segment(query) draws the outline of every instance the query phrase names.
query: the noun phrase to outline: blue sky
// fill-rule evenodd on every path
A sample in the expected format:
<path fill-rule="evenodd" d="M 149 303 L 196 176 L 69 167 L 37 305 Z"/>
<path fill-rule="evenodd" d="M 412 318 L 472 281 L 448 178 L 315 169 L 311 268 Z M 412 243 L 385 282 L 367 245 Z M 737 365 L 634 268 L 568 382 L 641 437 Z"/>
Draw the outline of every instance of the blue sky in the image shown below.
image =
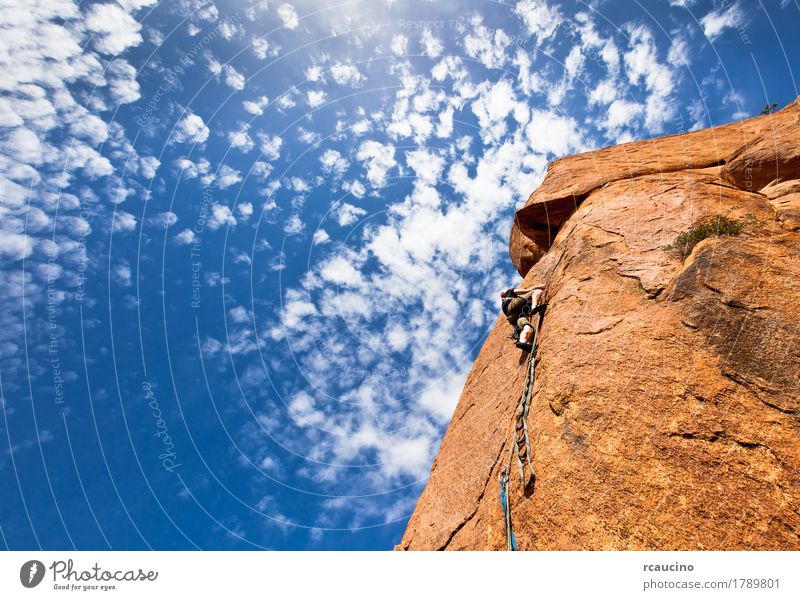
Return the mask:
<path fill-rule="evenodd" d="M 767 101 L 783 105 L 797 97 L 798 2 L 560 2 L 416 1 L 290 2 L 110 0 L 95 2 L 41 1 L 3 3 L 0 43 L 0 356 L 0 546 L 15 549 L 390 549 L 398 542 L 423 486 L 472 361 L 498 313 L 497 291 L 518 278 L 506 254 L 513 212 L 541 180 L 549 160 L 621 142 L 711 126 L 758 114 Z"/>

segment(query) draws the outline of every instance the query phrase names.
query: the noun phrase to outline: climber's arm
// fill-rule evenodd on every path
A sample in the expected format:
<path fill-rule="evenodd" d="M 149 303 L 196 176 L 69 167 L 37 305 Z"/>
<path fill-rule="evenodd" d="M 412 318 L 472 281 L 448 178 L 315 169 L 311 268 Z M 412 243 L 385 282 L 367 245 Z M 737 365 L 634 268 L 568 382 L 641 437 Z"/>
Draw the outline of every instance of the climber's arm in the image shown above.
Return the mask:
<path fill-rule="evenodd" d="M 543 291 L 545 286 L 542 285 L 538 286 L 534 286 L 527 288 L 518 288 L 513 291 L 518 295 L 522 295 L 530 292 L 534 290 L 538 290 Z"/>

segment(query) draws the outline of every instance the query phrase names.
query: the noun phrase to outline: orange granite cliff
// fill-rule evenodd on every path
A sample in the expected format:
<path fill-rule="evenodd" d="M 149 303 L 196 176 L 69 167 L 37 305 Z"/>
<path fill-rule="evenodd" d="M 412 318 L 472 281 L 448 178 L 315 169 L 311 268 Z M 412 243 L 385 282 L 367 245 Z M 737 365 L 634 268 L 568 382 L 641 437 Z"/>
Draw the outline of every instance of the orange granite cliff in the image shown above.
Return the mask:
<path fill-rule="evenodd" d="M 560 159 L 550 165 L 543 183 L 516 214 L 510 238 L 510 255 L 526 284 L 543 283 L 549 307 L 540 332 L 536 377 L 528 420 L 536 482 L 525 491 L 513 471 L 509 486 L 512 525 L 520 549 L 567 550 L 800 549 L 800 104 L 797 100 L 778 113 L 695 132 L 630 143 Z M 506 539 L 497 477 L 509 450 L 508 431 L 523 387 L 527 357 L 508 338 L 512 328 L 500 316 L 474 364 L 422 494 L 398 549 L 505 549 Z M 686 256 L 667 247 L 681 234 L 721 216 L 745 225 L 740 234 L 706 237 Z"/>

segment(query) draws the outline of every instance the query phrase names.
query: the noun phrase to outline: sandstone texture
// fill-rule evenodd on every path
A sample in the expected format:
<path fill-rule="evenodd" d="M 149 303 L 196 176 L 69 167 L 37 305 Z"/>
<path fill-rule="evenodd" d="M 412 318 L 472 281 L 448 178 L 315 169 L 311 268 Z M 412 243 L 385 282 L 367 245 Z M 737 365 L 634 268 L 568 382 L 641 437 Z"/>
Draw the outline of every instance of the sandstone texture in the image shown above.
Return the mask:
<path fill-rule="evenodd" d="M 800 160 L 800 103 L 796 101 L 778 113 L 697 132 L 631 143 L 562 159 L 552 164 L 544 181 L 515 216 L 510 243 L 511 255 L 526 284 L 543 283 L 549 307 L 540 332 L 536 381 L 528 420 L 536 482 L 524 490 L 512 471 L 509 490 L 513 526 L 520 549 L 562 550 L 599 549 L 800 549 Z M 505 549 L 498 474 L 510 447 L 509 428 L 523 386 L 527 356 L 512 345 L 509 325 L 499 317 L 471 371 L 425 488 L 398 549 Z M 749 224 L 740 235 L 706 237 L 686 258 L 666 248 L 679 234 L 720 214 Z"/>

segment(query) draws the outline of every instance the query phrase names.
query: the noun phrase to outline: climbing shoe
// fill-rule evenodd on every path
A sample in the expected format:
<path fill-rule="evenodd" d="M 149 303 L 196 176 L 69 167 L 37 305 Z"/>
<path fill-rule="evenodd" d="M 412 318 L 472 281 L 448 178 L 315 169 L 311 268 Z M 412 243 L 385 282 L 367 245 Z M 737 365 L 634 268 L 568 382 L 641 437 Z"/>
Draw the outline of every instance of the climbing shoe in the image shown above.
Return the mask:
<path fill-rule="evenodd" d="M 547 303 L 543 303 L 538 305 L 531 310 L 531 315 L 535 315 L 541 312 L 544 312 L 548 305 Z"/>
<path fill-rule="evenodd" d="M 517 341 L 515 345 L 518 348 L 524 351 L 530 352 L 532 349 L 532 344 L 519 341 Z"/>

